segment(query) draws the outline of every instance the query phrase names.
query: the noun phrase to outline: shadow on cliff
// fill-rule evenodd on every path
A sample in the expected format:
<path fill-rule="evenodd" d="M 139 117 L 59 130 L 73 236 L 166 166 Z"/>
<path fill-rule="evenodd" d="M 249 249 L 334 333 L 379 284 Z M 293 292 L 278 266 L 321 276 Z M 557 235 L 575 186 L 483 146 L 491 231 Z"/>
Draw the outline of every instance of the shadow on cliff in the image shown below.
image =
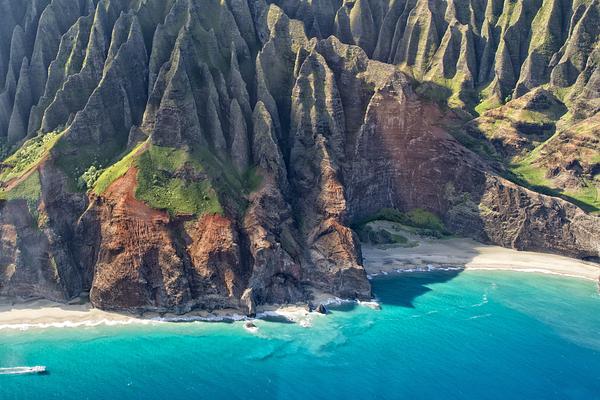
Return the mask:
<path fill-rule="evenodd" d="M 411 308 L 415 308 L 414 303 L 415 299 L 434 290 L 436 284 L 448 282 L 458 276 L 464 269 L 455 269 L 457 270 L 426 272 L 405 273 L 391 277 L 378 278 L 372 281 L 374 294 L 377 299 L 382 306 L 390 305 Z M 393 279 L 393 285 L 388 284 Z"/>

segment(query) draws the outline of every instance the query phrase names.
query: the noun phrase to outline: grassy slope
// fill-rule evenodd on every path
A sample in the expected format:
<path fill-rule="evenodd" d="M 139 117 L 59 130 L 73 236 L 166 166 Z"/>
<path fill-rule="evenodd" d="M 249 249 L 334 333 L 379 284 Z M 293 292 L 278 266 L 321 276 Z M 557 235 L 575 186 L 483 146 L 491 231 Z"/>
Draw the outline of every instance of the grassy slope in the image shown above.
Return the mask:
<path fill-rule="evenodd" d="M 37 218 L 39 217 L 37 209 L 41 194 L 41 190 L 40 175 L 36 168 L 44 159 L 62 136 L 62 133 L 56 132 L 52 132 L 43 136 L 39 136 L 25 142 L 17 151 L 2 162 L 6 166 L 0 174 L 0 185 L 5 185 L 9 183 L 13 185 L 10 190 L 0 188 L 0 200 L 10 201 L 11 200 L 25 200 L 32 215 Z"/>
<path fill-rule="evenodd" d="M 39 172 L 36 170 L 11 190 L 6 192 L 0 190 L 0 200 L 4 200 L 8 201 L 13 200 L 26 200 L 30 214 L 39 222 L 38 204 L 41 196 L 41 186 Z"/>
<path fill-rule="evenodd" d="M 510 170 L 515 176 L 516 182 L 533 190 L 549 195 L 561 197 L 575 204 L 589 212 L 600 213 L 600 197 L 598 189 L 599 183 L 587 180 L 583 180 L 583 188 L 576 191 L 563 190 L 555 186 L 553 182 L 546 177 L 546 170 L 534 164 L 539 157 L 541 150 L 547 142 L 545 142 L 532 151 L 528 156 L 509 165 Z"/>
<path fill-rule="evenodd" d="M 201 215 L 207 213 L 222 213 L 223 211 L 216 192 L 209 179 L 205 179 L 191 182 L 175 176 L 175 172 L 186 165 L 198 174 L 204 173 L 204 168 L 201 163 L 182 150 L 155 146 L 151 146 L 148 151 L 142 153 L 135 164 L 139 168 L 138 177 L 138 185 L 135 196 L 155 208 L 168 210 L 172 214 L 188 214 Z"/>
<path fill-rule="evenodd" d="M 142 143 L 119 161 L 108 168 L 101 174 L 92 189 L 96 194 L 101 195 L 115 181 L 122 176 L 132 167 L 138 168 L 138 186 L 136 190 L 136 197 L 154 208 L 167 210 L 173 215 L 200 215 L 210 213 L 222 213 L 225 206 L 222 200 L 226 199 L 228 204 L 242 211 L 245 206 L 245 195 L 260 186 L 260 179 L 253 169 L 240 176 L 229 163 L 220 161 L 208 150 L 189 152 L 184 150 Z M 195 175 L 197 179 L 185 179 L 186 174 L 178 173 L 185 169 L 191 175 Z"/>
<path fill-rule="evenodd" d="M 51 148 L 55 145 L 63 133 L 54 132 L 34 138 L 27 141 L 12 155 L 2 162 L 8 166 L 0 174 L 0 182 L 8 182 L 14 179 L 18 179 L 35 167 L 47 155 Z"/>
<path fill-rule="evenodd" d="M 239 175 L 228 161 L 220 161 L 207 149 L 190 152 L 178 149 L 154 146 L 144 141 L 100 173 L 98 178 L 89 189 L 100 195 L 116 180 L 123 175 L 132 167 L 138 168 L 138 185 L 135 196 L 154 208 L 165 209 L 174 214 L 186 214 L 201 215 L 207 213 L 222 213 L 224 205 L 219 199 L 226 199 L 227 205 L 241 211 L 245 208 L 247 194 L 257 189 L 261 182 L 260 177 L 253 168 Z M 35 169 L 48 155 L 51 151 L 56 153 L 53 159 L 57 166 L 67 175 L 70 189 L 74 191 L 83 191 L 86 185 L 81 186 L 81 177 L 90 166 L 110 165 L 122 143 L 108 143 L 100 149 L 93 147 L 76 147 L 61 139 L 63 132 L 53 132 L 32 139 L 26 142 L 12 155 L 3 161 L 4 166 L 0 173 L 0 184 L 17 183 L 10 191 L 0 188 L 0 200 L 9 200 L 22 199 L 27 201 L 31 209 L 35 210 L 41 194 L 39 174 Z M 184 167 L 199 179 L 186 179 L 176 173 Z"/>

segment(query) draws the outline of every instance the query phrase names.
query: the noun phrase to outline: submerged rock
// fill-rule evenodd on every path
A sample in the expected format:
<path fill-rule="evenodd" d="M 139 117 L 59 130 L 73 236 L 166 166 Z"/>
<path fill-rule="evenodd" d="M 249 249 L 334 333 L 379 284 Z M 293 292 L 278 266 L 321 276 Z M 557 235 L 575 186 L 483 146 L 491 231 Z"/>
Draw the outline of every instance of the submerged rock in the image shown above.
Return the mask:
<path fill-rule="evenodd" d="M 314 311 L 320 314 L 327 314 L 328 312 L 327 308 L 322 304 L 319 304 L 315 309 Z"/>

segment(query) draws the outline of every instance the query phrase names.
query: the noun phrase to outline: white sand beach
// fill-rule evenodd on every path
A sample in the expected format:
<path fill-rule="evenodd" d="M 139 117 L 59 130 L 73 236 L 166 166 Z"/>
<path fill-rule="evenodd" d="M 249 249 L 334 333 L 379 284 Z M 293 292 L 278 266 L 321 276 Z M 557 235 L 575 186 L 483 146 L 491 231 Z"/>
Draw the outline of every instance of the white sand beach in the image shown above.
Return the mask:
<path fill-rule="evenodd" d="M 217 310 L 211 312 L 200 310 L 180 315 L 167 313 L 163 314 L 152 312 L 147 312 L 142 315 L 136 315 L 125 313 L 108 312 L 93 308 L 89 302 L 84 301 L 80 304 L 66 304 L 43 300 L 35 300 L 11 304 L 0 298 L 0 330 L 19 330 L 53 328 L 88 327 L 103 325 L 107 326 L 128 325 L 136 324 L 140 325 L 157 324 L 173 322 L 213 321 L 234 320 L 248 320 L 246 316 L 241 314 L 240 310 L 231 309 Z M 258 307 L 258 317 L 277 316 L 296 322 L 302 322 L 309 314 L 304 304 L 297 305 L 271 306 Z"/>
<path fill-rule="evenodd" d="M 25 330 L 31 328 L 69 327 L 107 325 L 124 325 L 142 321 L 130 315 L 107 312 L 92 308 L 90 303 L 73 305 L 57 303 L 45 300 L 36 300 L 10 305 L 12 304 L 0 303 L 0 330 L 11 329 L 16 329 Z"/>
<path fill-rule="evenodd" d="M 513 250 L 497 246 L 481 244 L 471 239 L 461 238 L 437 239 L 426 239 L 420 238 L 416 247 L 403 247 L 395 245 L 377 246 L 363 245 L 364 266 L 370 276 L 385 273 L 458 267 L 467 269 L 492 270 L 503 270 L 544 273 L 576 277 L 597 281 L 600 276 L 600 265 L 593 263 L 557 255 Z"/>

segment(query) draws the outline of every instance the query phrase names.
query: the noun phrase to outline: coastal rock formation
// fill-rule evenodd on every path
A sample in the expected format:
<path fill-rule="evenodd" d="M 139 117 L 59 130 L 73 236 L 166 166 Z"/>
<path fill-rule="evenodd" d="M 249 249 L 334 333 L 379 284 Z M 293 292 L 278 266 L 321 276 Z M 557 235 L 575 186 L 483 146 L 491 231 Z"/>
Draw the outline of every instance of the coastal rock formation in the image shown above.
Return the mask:
<path fill-rule="evenodd" d="M 385 208 L 406 212 L 418 210 L 437 216 L 448 231 L 513 248 L 558 253 L 596 261 L 600 255 L 600 219 L 565 192 L 556 198 L 511 174 L 511 162 L 539 168 L 557 187 L 581 192 L 596 187 L 598 173 L 598 0 L 504 1 L 266 0 L 43 0 L 27 2 L 0 0 L 0 261 L 0 296 L 66 301 L 86 291 L 93 305 L 102 309 L 183 313 L 195 309 L 239 309 L 251 316 L 261 304 L 309 302 L 317 292 L 345 298 L 369 299 L 372 291 L 363 268 L 360 243 L 353 227 Z"/>

